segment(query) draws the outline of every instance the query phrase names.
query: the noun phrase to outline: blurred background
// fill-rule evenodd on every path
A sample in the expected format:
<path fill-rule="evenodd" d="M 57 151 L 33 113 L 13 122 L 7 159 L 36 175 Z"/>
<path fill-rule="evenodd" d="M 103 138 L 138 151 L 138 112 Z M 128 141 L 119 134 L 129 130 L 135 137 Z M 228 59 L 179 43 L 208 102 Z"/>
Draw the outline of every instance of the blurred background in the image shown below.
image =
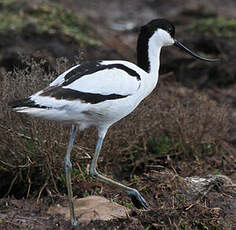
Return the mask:
<path fill-rule="evenodd" d="M 41 120 L 12 112 L 7 106 L 8 101 L 26 97 L 44 87 L 61 73 L 74 64 L 89 60 L 123 59 L 136 63 L 136 42 L 140 27 L 155 18 L 166 18 L 174 24 L 176 29 L 176 38 L 192 50 L 204 57 L 222 59 L 222 63 L 207 63 L 196 60 L 174 47 L 164 47 L 161 54 L 160 80 L 156 89 L 131 115 L 113 126 L 106 137 L 99 163 L 99 170 L 109 176 L 139 189 L 152 206 L 154 210 L 144 213 L 133 211 L 130 219 L 106 223 L 106 228 L 111 230 L 115 226 L 130 229 L 234 229 L 235 224 L 236 138 L 236 16 L 236 1 L 204 0 L 145 0 L 104 0 L 100 1 L 64 0 L 53 1 L 45 0 L 0 0 L 0 7 L 0 182 L 0 223 L 6 229 L 18 229 L 27 227 L 28 222 L 18 228 L 15 228 L 17 221 L 10 215 L 16 215 L 18 207 L 23 207 L 22 216 L 37 212 L 38 208 L 45 211 L 51 203 L 64 202 L 66 190 L 62 159 L 65 153 L 71 126 Z M 134 209 L 126 194 L 88 178 L 88 169 L 95 145 L 97 136 L 96 130 L 92 128 L 78 135 L 73 152 L 73 184 L 74 194 L 79 197 L 97 194 L 104 196 L 130 208 Z M 208 175 L 225 175 L 231 182 L 226 186 L 225 181 L 218 181 L 205 195 L 192 193 L 186 188 L 185 179 L 190 176 L 204 177 Z M 50 229 L 50 220 L 40 221 L 42 228 L 34 223 L 35 229 Z M 98 223 L 87 225 L 85 229 L 102 229 Z M 64 230 L 68 223 L 54 216 Z M 40 216 L 43 211 L 38 211 Z M 13 221 L 9 223 L 10 217 Z"/>

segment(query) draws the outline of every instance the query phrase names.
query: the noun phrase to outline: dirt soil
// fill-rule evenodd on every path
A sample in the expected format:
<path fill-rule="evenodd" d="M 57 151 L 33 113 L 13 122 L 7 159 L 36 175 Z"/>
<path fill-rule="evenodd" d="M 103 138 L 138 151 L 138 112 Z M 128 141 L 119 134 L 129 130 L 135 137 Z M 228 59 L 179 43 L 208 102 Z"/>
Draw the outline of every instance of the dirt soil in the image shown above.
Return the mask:
<path fill-rule="evenodd" d="M 228 104 L 230 124 L 229 134 L 222 143 L 224 154 L 220 155 L 202 154 L 196 157 L 175 154 L 169 157 L 165 156 L 158 156 L 152 161 L 143 161 L 139 159 L 132 168 L 123 169 L 114 162 L 110 164 L 111 176 L 120 181 L 124 181 L 132 187 L 138 188 L 152 208 L 146 211 L 137 209 L 131 205 L 132 213 L 125 219 L 119 219 L 111 221 L 96 221 L 86 224 L 80 224 L 73 229 L 141 229 L 149 230 L 154 229 L 224 229 L 231 230 L 236 229 L 236 176 L 235 172 L 236 168 L 236 92 L 235 75 L 236 71 L 235 58 L 235 41 L 226 40 L 222 37 L 205 37 L 200 34 L 186 32 L 185 25 L 196 17 L 205 17 L 209 15 L 218 15 L 230 18 L 235 17 L 236 2 L 232 0 L 224 1 L 216 0 L 208 1 L 156 1 L 124 0 L 116 1 L 104 0 L 98 3 L 94 1 L 83 1 L 59 0 L 62 4 L 89 18 L 96 25 L 97 35 L 103 41 L 103 45 L 96 50 L 88 48 L 82 52 L 77 48 L 77 44 L 59 37 L 58 34 L 51 35 L 51 39 L 45 36 L 34 38 L 34 28 L 28 28 L 24 35 L 16 34 L 9 34 L 0 38 L 1 60 L 1 67 L 5 71 L 12 70 L 13 66 L 23 68 L 20 57 L 16 55 L 18 49 L 24 49 L 24 54 L 33 54 L 37 58 L 48 57 L 48 62 L 45 68 L 53 68 L 57 57 L 65 56 L 72 61 L 71 57 L 77 55 L 86 60 L 99 59 L 125 59 L 135 62 L 135 52 L 136 40 L 139 26 L 154 18 L 163 17 L 170 19 L 176 26 L 176 37 L 195 50 L 202 52 L 206 51 L 212 56 L 223 57 L 226 61 L 220 64 L 199 63 L 175 48 L 167 48 L 162 52 L 161 63 L 161 87 L 169 91 L 174 90 L 185 96 L 194 91 L 204 92 L 220 105 Z M 66 197 L 53 194 L 48 190 L 46 196 L 33 196 L 27 199 L 16 199 L 14 194 L 0 199 L 0 230 L 27 229 L 41 230 L 52 229 L 72 229 L 69 221 L 65 221 L 64 216 L 47 214 L 50 205 L 58 203 L 66 206 Z M 86 190 L 90 194 L 97 193 L 123 205 L 130 206 L 130 198 L 124 193 L 104 184 L 79 180 L 72 186 L 77 197 L 81 197 Z M 224 174 L 228 179 L 214 181 L 201 192 L 193 192 L 185 180 L 186 177 L 197 176 L 205 178 L 209 174 Z M 143 108 L 153 105 L 158 96 L 154 93 L 142 104 Z M 133 115 L 133 121 L 143 110 L 141 109 Z M 231 80 L 221 79 L 221 72 Z M 42 54 L 35 53 L 35 49 L 43 49 Z M 125 121 L 121 121 L 121 127 L 126 126 Z M 47 43 L 49 39 L 51 43 Z"/>

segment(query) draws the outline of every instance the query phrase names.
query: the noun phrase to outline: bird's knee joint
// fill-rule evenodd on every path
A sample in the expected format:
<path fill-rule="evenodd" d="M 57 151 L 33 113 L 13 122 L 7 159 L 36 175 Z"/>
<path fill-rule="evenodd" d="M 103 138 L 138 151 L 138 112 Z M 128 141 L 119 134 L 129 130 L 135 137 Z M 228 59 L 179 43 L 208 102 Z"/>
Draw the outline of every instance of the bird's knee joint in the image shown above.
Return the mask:
<path fill-rule="evenodd" d="M 72 169 L 72 165 L 70 161 L 70 159 L 69 161 L 66 157 L 64 163 L 65 169 L 70 169 L 71 170 Z"/>

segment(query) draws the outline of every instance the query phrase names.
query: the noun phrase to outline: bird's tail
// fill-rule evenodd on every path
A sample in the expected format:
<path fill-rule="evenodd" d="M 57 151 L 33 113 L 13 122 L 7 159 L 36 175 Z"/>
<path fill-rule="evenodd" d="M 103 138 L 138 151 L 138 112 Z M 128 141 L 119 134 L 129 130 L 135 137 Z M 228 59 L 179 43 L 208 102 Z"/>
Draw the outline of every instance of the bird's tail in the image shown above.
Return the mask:
<path fill-rule="evenodd" d="M 7 104 L 16 112 L 23 113 L 27 114 L 31 116 L 42 118 L 50 120 L 56 120 L 63 121 L 67 122 L 68 118 L 66 113 L 64 110 L 46 106 L 46 105 L 38 103 L 31 97 L 27 98 L 10 102 Z"/>
<path fill-rule="evenodd" d="M 32 107 L 34 105 L 34 101 L 30 100 L 30 98 L 25 98 L 27 99 L 23 99 L 14 101 L 8 103 L 8 107 L 9 106 L 14 109 L 25 107 Z"/>
<path fill-rule="evenodd" d="M 33 109 L 43 109 L 48 108 L 48 107 L 41 105 L 38 104 L 33 100 L 29 97 L 30 98 L 27 98 L 19 100 L 13 101 L 8 103 L 8 105 L 16 111 L 19 112 L 24 112 L 28 113 L 29 112 Z"/>

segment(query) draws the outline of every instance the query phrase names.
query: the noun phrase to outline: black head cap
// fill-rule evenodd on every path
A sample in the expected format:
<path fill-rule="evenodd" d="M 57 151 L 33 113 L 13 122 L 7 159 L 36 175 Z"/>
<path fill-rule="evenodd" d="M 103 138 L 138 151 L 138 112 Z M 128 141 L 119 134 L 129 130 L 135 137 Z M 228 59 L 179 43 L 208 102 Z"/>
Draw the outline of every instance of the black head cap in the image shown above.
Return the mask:
<path fill-rule="evenodd" d="M 168 20 L 164 19 L 154 19 L 147 24 L 141 27 L 141 30 L 138 38 L 137 47 L 137 58 L 138 66 L 148 72 L 150 69 L 150 65 L 148 57 L 148 42 L 149 40 L 157 29 L 162 29 L 168 32 L 172 38 L 174 37 L 175 33 L 175 29 L 174 27 Z"/>
<path fill-rule="evenodd" d="M 172 37 L 174 37 L 175 33 L 175 28 L 168 20 L 164 19 L 154 19 L 147 24 L 142 27 L 141 30 L 142 31 L 149 35 L 151 37 L 154 32 L 158 29 L 162 29 L 168 32 L 171 36 Z"/>

